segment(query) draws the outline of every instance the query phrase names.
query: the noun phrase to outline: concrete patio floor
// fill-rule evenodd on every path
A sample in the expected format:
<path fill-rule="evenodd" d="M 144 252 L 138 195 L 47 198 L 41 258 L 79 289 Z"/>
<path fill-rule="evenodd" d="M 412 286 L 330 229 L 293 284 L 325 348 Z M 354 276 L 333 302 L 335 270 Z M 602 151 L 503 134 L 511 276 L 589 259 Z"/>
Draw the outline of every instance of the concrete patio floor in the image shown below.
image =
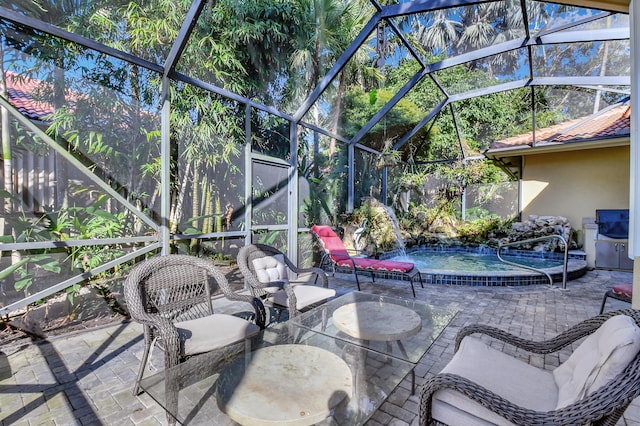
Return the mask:
<path fill-rule="evenodd" d="M 77 333 L 54 337 L 39 343 L 4 348 L 0 354 L 0 422 L 4 425 L 163 425 L 167 422 L 164 412 L 148 395 L 132 396 L 131 391 L 143 348 L 142 328 L 133 321 Z M 593 270 L 582 277 L 568 282 L 566 291 L 557 284 L 553 288 L 545 285 L 518 287 L 474 287 L 431 285 L 416 289 L 417 299 L 436 305 L 459 308 L 460 312 L 424 356 L 416 368 L 417 384 L 440 371 L 452 357 L 454 336 L 463 325 L 474 323 L 492 324 L 522 336 L 540 340 L 550 337 L 582 320 L 597 314 L 605 290 L 618 283 L 631 282 L 631 273 L 615 271 Z M 418 418 L 418 397 L 411 395 L 409 377 L 405 379 L 367 423 L 371 425 L 416 425 Z M 411 299 L 411 291 L 408 282 L 381 280 L 372 283 L 366 276 L 361 280 L 363 291 Z M 351 276 L 339 274 L 330 278 L 330 284 L 340 294 L 357 289 Z M 636 400 L 628 409 L 618 425 L 640 425 L 640 401 Z M 556 366 L 560 361 L 557 355 L 526 358 L 529 362 L 538 366 Z M 606 310 L 629 307 L 625 302 L 609 299 Z"/>

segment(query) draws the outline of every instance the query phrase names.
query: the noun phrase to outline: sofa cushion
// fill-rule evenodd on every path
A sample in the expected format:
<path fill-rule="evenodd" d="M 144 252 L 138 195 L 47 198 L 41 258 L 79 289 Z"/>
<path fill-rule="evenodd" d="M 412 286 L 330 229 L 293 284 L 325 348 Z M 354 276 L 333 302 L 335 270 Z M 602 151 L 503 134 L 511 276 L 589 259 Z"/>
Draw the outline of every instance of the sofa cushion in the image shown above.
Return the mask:
<path fill-rule="evenodd" d="M 273 256 L 266 256 L 254 259 L 252 261 L 256 276 L 259 282 L 264 284 L 279 281 L 287 281 L 287 268 L 285 263 L 283 254 L 277 254 Z"/>
<path fill-rule="evenodd" d="M 553 371 L 554 377 L 559 390 L 557 408 L 564 407 L 577 401 L 588 395 L 621 373 L 637 354 L 640 349 L 640 329 L 632 318 L 624 315 L 617 315 L 607 320 L 593 333 L 586 338 L 571 355 L 568 359 Z"/>
<path fill-rule="evenodd" d="M 193 355 L 210 351 L 222 347 L 226 346 L 257 334 L 260 330 L 259 326 L 244 319 L 232 315 L 224 314 L 215 314 L 192 320 L 184 321 L 175 323 L 181 344 L 181 350 L 183 355 Z"/>
<path fill-rule="evenodd" d="M 489 346 L 476 336 L 467 336 L 462 341 L 460 347 L 448 365 L 443 369 L 442 373 L 452 373 L 466 378 L 520 406 L 538 411 L 549 411 L 555 408 L 557 400 L 557 389 L 552 372 L 532 366 L 525 362 L 504 353 Z M 510 422 L 459 392 L 449 389 L 436 391 L 433 398 L 432 414 L 434 419 L 449 425 L 464 425 L 468 424 L 481 425 L 511 425 Z"/>

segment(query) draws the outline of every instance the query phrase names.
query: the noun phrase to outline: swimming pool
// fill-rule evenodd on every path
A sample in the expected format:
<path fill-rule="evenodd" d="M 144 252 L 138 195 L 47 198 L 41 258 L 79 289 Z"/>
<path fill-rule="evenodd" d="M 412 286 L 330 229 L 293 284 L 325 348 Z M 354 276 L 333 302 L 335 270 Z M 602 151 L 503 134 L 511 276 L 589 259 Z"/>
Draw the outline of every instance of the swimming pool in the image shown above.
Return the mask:
<path fill-rule="evenodd" d="M 411 249 L 405 254 L 394 253 L 384 257 L 388 259 L 413 262 L 420 271 L 424 283 L 437 284 L 448 284 L 482 286 L 516 286 L 536 284 L 550 284 L 547 276 L 541 273 L 509 265 L 501 262 L 497 257 L 495 250 L 484 248 L 462 247 L 430 248 L 422 247 L 417 249 Z M 562 282 L 562 273 L 563 255 L 559 253 L 542 253 L 519 250 L 504 250 L 500 253 L 504 259 L 543 270 L 549 274 L 555 282 Z M 567 280 L 578 278 L 586 273 L 587 267 L 584 253 L 569 254 Z"/>

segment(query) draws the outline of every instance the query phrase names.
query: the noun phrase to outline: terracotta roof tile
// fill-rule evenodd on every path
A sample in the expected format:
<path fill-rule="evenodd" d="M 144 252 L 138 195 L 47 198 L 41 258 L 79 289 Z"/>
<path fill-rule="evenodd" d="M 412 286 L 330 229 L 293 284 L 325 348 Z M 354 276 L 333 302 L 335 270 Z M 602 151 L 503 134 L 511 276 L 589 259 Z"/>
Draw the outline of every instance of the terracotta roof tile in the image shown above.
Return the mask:
<path fill-rule="evenodd" d="M 46 120 L 49 115 L 53 113 L 54 109 L 51 103 L 40 101 L 34 98 L 33 94 L 37 91 L 40 81 L 8 71 L 5 72 L 6 78 L 8 97 L 9 102 L 15 107 L 24 115 L 34 120 Z"/>
<path fill-rule="evenodd" d="M 563 143 L 626 136 L 630 135 L 630 106 L 625 104 L 601 111 L 592 115 L 571 120 L 542 129 L 536 130 L 536 145 L 554 143 Z M 532 132 L 522 134 L 491 143 L 490 150 L 494 149 L 523 146 L 532 146 L 533 136 Z"/>

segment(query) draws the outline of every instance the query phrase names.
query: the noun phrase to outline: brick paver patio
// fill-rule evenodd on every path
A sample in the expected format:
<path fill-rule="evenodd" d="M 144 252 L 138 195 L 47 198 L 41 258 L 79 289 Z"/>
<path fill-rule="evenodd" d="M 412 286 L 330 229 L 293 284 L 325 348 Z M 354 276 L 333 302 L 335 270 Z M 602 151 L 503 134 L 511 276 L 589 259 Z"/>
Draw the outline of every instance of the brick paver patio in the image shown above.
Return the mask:
<path fill-rule="evenodd" d="M 132 396 L 131 391 L 143 348 L 142 329 L 137 323 L 129 322 L 52 338 L 40 343 L 3 348 L 0 354 L 0 421 L 6 425 L 166 425 L 165 413 L 148 395 Z M 437 305 L 459 308 L 460 312 L 421 360 L 416 369 L 416 378 L 418 386 L 429 376 L 440 371 L 453 355 L 453 341 L 457 331 L 464 325 L 477 322 L 493 324 L 525 337 L 540 339 L 552 336 L 573 324 L 598 313 L 602 297 L 606 289 L 618 283 L 631 282 L 632 275 L 626 272 L 595 270 L 587 273 L 584 277 L 568 282 L 566 290 L 544 285 L 511 288 L 503 287 L 471 287 L 430 285 L 416 289 L 418 299 Z M 406 378 L 370 420 L 369 425 L 417 425 L 418 399 L 410 393 L 410 379 Z M 362 291 L 411 298 L 411 289 L 407 282 L 380 280 L 373 283 L 363 276 Z M 355 282 L 349 275 L 330 276 L 330 285 L 342 293 L 355 290 Z M 640 425 L 640 400 L 629 407 L 619 425 Z M 531 364 L 553 366 L 562 361 L 558 357 L 542 356 L 527 358 Z M 607 310 L 630 306 L 622 302 L 610 299 L 607 303 Z"/>

